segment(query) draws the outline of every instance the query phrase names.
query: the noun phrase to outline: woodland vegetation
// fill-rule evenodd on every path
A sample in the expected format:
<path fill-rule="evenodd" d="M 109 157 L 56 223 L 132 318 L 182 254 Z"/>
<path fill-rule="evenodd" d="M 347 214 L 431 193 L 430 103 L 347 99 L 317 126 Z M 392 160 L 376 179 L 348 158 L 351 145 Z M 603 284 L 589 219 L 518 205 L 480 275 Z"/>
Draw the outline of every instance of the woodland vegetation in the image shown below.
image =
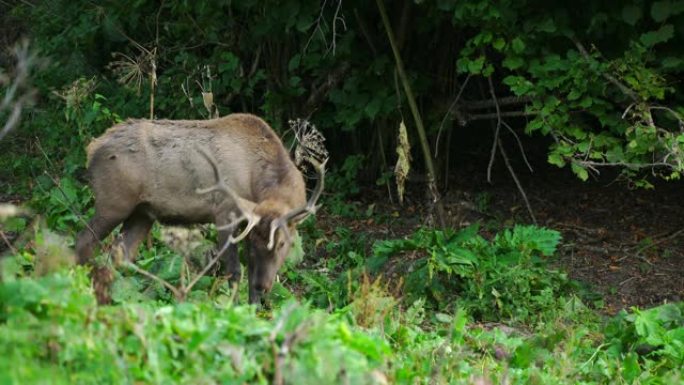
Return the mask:
<path fill-rule="evenodd" d="M 684 231 L 681 176 L 684 163 L 684 0 L 645 1 L 431 0 L 242 0 L 188 1 L 0 0 L 0 384 L 675 384 L 684 383 Z M 300 226 L 293 250 L 263 308 L 248 305 L 245 284 L 234 290 L 221 275 L 198 276 L 203 258 L 217 240 L 214 225 L 182 229 L 156 225 L 135 262 L 118 266 L 112 291 L 113 305 L 97 306 L 88 268 L 74 264 L 74 237 L 94 212 L 85 166 L 85 146 L 111 126 L 128 118 L 205 119 L 248 111 L 265 118 L 294 153 L 299 139 L 292 125 L 312 124 L 323 134 L 330 157 L 321 209 Z M 570 207 L 581 199 L 573 186 L 597 186 L 580 211 L 590 212 L 605 202 L 601 216 L 620 215 L 663 226 L 644 229 L 624 225 L 624 236 L 609 245 L 600 217 L 564 226 L 550 214 L 552 205 Z M 659 281 L 658 294 L 647 301 L 613 300 L 627 286 L 646 293 L 650 281 Z M 592 280 L 570 268 L 576 257 L 607 261 Z M 602 277 L 629 266 L 638 274 L 602 286 Z M 113 235 L 105 241 L 97 263 L 109 263 Z M 535 190 L 539 180 L 556 180 L 557 190 Z M 622 200 L 627 192 L 651 201 Z M 659 215 L 642 207 L 660 207 Z"/>

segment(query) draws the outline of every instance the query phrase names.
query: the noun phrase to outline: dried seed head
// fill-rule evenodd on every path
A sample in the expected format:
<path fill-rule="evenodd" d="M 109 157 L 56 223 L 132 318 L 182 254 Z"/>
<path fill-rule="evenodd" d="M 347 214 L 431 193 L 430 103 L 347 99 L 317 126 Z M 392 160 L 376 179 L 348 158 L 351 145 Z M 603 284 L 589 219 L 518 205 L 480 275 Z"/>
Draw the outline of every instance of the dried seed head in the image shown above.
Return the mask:
<path fill-rule="evenodd" d="M 317 130 L 314 124 L 304 119 L 289 120 L 290 129 L 294 132 L 297 143 L 295 151 L 295 164 L 303 171 L 308 171 L 308 164 L 304 162 L 313 159 L 321 164 L 330 155 L 324 145 L 325 140 L 324 136 Z"/>

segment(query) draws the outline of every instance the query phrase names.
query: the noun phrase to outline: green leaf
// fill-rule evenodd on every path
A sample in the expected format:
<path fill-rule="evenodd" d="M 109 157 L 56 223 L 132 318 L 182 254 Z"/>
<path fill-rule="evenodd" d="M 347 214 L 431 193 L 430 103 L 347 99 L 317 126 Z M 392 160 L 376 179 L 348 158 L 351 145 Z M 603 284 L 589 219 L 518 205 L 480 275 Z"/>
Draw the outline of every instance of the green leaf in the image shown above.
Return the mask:
<path fill-rule="evenodd" d="M 591 96 L 587 95 L 588 96 L 583 97 L 581 101 L 579 102 L 579 106 L 586 109 L 587 108 L 588 108 L 592 105 L 594 100 Z"/>
<path fill-rule="evenodd" d="M 642 18 L 642 12 L 641 8 L 635 5 L 626 5 L 622 10 L 622 19 L 627 23 L 633 26 Z"/>
<path fill-rule="evenodd" d="M 659 29 L 655 31 L 648 32 L 641 35 L 640 38 L 641 43 L 647 47 L 651 47 L 657 44 L 665 42 L 671 39 L 674 35 L 674 27 L 670 24 L 666 24 Z"/>
<path fill-rule="evenodd" d="M 525 49 L 525 44 L 521 38 L 517 37 L 512 41 L 512 48 L 514 52 L 518 54 L 522 53 Z"/>
<path fill-rule="evenodd" d="M 623 363 L 623 371 L 622 375 L 626 383 L 633 383 L 636 378 L 638 377 L 641 372 L 641 369 L 639 364 L 637 355 L 633 352 L 629 352 L 625 357 Z"/>
<path fill-rule="evenodd" d="M 668 56 L 661 60 L 661 64 L 663 68 L 668 69 L 680 68 L 684 63 L 684 59 L 683 59 L 679 57 L 672 56 Z"/>
<path fill-rule="evenodd" d="M 466 333 L 466 327 L 468 319 L 467 313 L 463 308 L 458 308 L 454 317 L 453 324 L 453 328 L 452 343 L 461 343 Z"/>
<path fill-rule="evenodd" d="M 502 61 L 503 66 L 511 70 L 514 70 L 519 68 L 523 66 L 524 65 L 524 61 L 521 57 L 517 56 L 508 56 Z"/>
<path fill-rule="evenodd" d="M 654 2 L 651 8 L 651 16 L 655 22 L 661 22 L 667 19 L 671 14 L 672 2 L 668 0 L 664 1 L 658 1 Z"/>
<path fill-rule="evenodd" d="M 22 231 L 26 228 L 27 222 L 25 218 L 19 217 L 11 217 L 4 221 L 2 226 L 3 231 L 18 232 Z"/>
<path fill-rule="evenodd" d="M 536 25 L 537 30 L 544 32 L 550 33 L 554 33 L 557 29 L 552 17 L 546 17 L 540 22 Z"/>
<path fill-rule="evenodd" d="M 563 158 L 560 153 L 555 152 L 553 152 L 548 154 L 548 162 L 559 167 L 563 167 L 565 164 L 565 162 Z"/>
<path fill-rule="evenodd" d="M 497 51 L 501 51 L 505 46 L 505 40 L 502 38 L 496 38 L 492 44 L 493 48 L 497 50 Z"/>
<path fill-rule="evenodd" d="M 572 163 L 571 166 L 572 170 L 582 181 L 586 181 L 588 178 L 588 173 L 586 169 L 576 163 Z"/>
<path fill-rule="evenodd" d="M 635 314 L 634 326 L 637 333 L 642 338 L 648 343 L 654 345 L 658 345 L 662 344 L 662 335 L 664 334 L 665 330 L 659 321 L 657 309 L 650 309 L 652 310 L 640 311 Z"/>
<path fill-rule="evenodd" d="M 478 74 L 481 72 L 484 65 L 485 60 L 485 56 L 483 55 L 474 60 L 470 61 L 468 64 L 468 71 L 472 74 Z"/>
<path fill-rule="evenodd" d="M 567 99 L 570 101 L 577 100 L 582 95 L 581 91 L 579 91 L 575 89 L 574 89 L 567 95 Z"/>
<path fill-rule="evenodd" d="M 301 55 L 299 54 L 295 54 L 290 60 L 288 64 L 288 71 L 292 72 L 294 70 L 299 68 L 301 61 Z"/>

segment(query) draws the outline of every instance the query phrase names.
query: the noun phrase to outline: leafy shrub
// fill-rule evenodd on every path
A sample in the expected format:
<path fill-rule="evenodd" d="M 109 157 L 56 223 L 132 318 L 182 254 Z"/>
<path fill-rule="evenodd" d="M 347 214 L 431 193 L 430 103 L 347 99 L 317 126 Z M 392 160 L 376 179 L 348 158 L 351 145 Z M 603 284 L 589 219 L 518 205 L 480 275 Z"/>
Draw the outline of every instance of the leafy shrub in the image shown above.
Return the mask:
<path fill-rule="evenodd" d="M 606 328 L 606 336 L 609 343 L 607 354 L 611 356 L 624 356 L 624 368 L 625 376 L 628 382 L 634 381 L 639 377 L 644 380 L 652 376 L 656 378 L 674 368 L 680 368 L 684 366 L 684 303 L 668 304 L 645 310 L 633 308 L 631 314 L 623 310 L 609 322 Z"/>
<path fill-rule="evenodd" d="M 550 268 L 547 258 L 552 256 L 560 239 L 560 235 L 557 231 L 531 226 L 519 226 L 505 230 L 494 237 L 491 243 L 477 234 L 478 226 L 472 226 L 457 232 L 450 230 L 420 230 L 408 239 L 379 241 L 373 246 L 374 264 L 400 254 L 404 257 L 418 253 L 416 259 L 407 261 L 409 273 L 406 279 L 406 292 L 413 299 L 428 294 L 437 308 L 449 308 L 454 302 L 467 309 L 476 318 L 485 320 L 506 319 L 529 320 L 545 312 L 561 306 L 560 298 L 569 294 L 570 284 L 565 274 Z"/>

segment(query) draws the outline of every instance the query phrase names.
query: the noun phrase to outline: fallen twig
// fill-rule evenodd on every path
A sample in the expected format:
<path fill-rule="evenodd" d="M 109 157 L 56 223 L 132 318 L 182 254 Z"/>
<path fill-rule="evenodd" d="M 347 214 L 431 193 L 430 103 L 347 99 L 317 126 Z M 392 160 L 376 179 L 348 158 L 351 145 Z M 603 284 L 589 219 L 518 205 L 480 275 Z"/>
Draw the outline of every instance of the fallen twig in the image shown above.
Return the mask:
<path fill-rule="evenodd" d="M 684 228 L 683 228 L 667 236 L 651 243 L 647 245 L 641 247 L 637 249 L 637 252 L 640 253 L 646 250 L 651 248 L 669 241 L 684 233 Z"/>

